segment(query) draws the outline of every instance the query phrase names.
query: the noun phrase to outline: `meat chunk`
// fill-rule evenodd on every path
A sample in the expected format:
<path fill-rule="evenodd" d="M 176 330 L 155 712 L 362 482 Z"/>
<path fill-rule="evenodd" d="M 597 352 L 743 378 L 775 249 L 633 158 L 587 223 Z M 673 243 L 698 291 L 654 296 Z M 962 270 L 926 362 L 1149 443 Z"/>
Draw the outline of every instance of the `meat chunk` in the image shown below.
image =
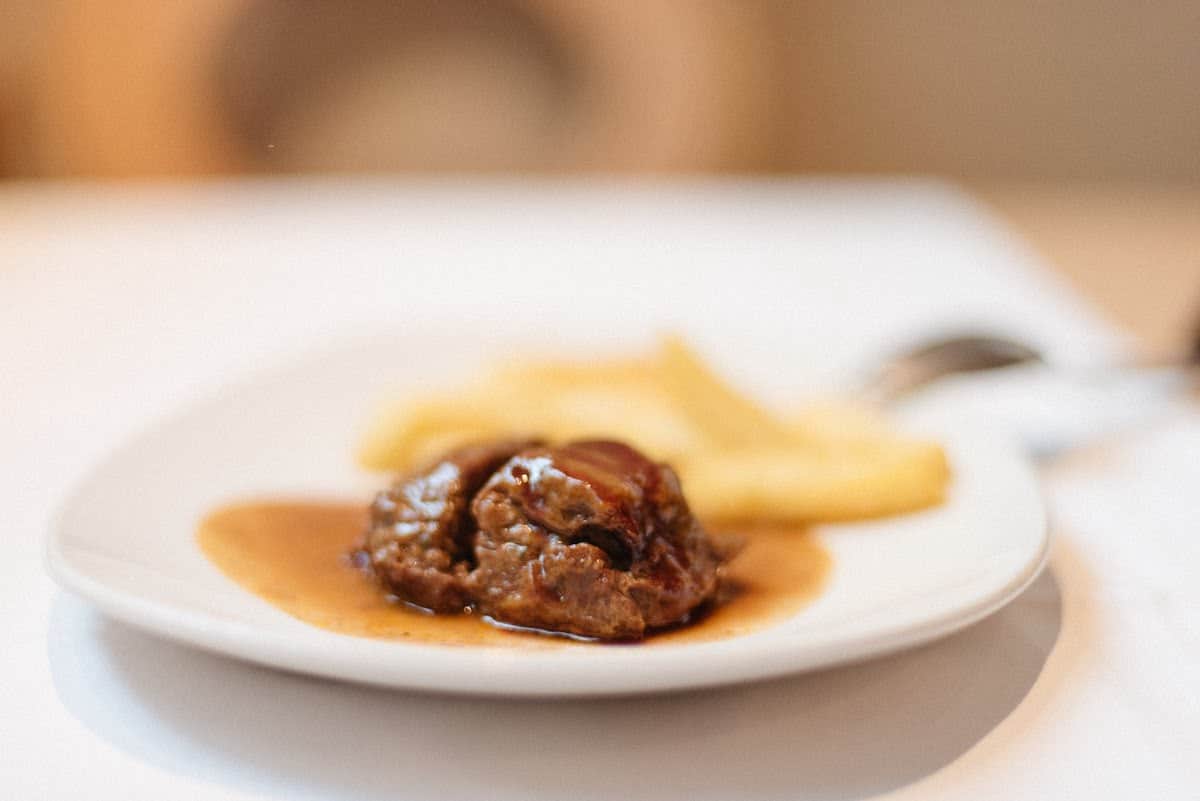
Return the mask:
<path fill-rule="evenodd" d="M 467 579 L 477 609 L 500 622 L 605 639 L 638 639 L 649 629 L 684 622 L 695 608 L 714 596 L 723 559 L 689 511 L 674 471 L 617 442 L 578 442 L 561 448 L 530 448 L 511 458 L 480 490 L 471 507 L 479 529 L 474 544 L 476 566 Z"/>
<path fill-rule="evenodd" d="M 399 598 L 435 611 L 461 612 L 472 603 L 463 584 L 473 563 L 472 552 L 474 524 L 470 517 L 470 503 L 477 491 L 500 466 L 517 452 L 536 444 L 530 440 L 510 440 L 464 447 L 449 453 L 426 469 L 396 482 L 392 487 L 376 496 L 370 510 L 370 524 L 361 554 L 384 584 Z"/>
<path fill-rule="evenodd" d="M 551 449 L 528 441 L 507 441 L 455 450 L 426 470 L 402 480 L 376 498 L 362 554 L 378 577 L 398 598 L 440 612 L 477 611 L 500 623 L 602 639 L 637 639 L 652 629 L 685 622 L 696 608 L 715 597 L 723 563 L 733 555 L 728 547 L 717 547 L 691 515 L 674 472 L 621 443 L 589 440 Z"/>

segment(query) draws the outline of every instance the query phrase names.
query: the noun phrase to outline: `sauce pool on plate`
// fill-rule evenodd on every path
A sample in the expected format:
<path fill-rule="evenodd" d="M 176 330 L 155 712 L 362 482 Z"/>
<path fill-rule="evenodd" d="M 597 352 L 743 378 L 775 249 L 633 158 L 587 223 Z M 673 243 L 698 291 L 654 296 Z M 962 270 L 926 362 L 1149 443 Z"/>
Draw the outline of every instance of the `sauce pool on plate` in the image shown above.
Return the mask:
<path fill-rule="evenodd" d="M 348 554 L 359 544 L 369 515 L 362 505 L 303 501 L 237 503 L 214 511 L 201 522 L 196 536 L 201 550 L 229 579 L 285 612 L 311 625 L 347 635 L 445 645 L 556 647 L 580 645 L 564 638 L 499 628 L 469 614 L 436 615 L 393 601 L 371 575 L 351 564 Z M 745 548 L 729 567 L 729 596 L 689 624 L 652 634 L 644 641 L 647 645 L 721 639 L 749 633 L 789 618 L 820 592 L 831 566 L 828 553 L 811 533 L 801 530 L 757 525 L 736 528 L 746 539 Z"/>

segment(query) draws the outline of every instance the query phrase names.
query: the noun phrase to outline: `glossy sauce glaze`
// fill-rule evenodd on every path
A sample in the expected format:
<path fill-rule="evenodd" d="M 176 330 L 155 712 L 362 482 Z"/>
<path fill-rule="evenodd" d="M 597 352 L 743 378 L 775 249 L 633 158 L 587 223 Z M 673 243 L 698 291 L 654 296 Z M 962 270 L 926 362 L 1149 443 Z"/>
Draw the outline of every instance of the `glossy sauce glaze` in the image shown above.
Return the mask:
<path fill-rule="evenodd" d="M 312 625 L 348 635 L 448 645 L 482 645 L 536 647 L 560 647 L 573 642 L 566 639 L 496 627 L 470 614 L 436 615 L 392 601 L 371 575 L 353 565 L 348 555 L 358 543 L 367 524 L 367 509 L 354 504 L 303 502 L 254 502 L 221 507 L 203 520 L 196 536 L 205 555 L 232 580 L 285 612 Z M 830 568 L 829 554 L 811 534 L 791 528 L 737 527 L 746 540 L 745 548 L 730 567 L 727 597 L 687 625 L 656 633 L 644 641 L 649 644 L 721 639 L 748 633 L 789 617 L 819 593 Z"/>

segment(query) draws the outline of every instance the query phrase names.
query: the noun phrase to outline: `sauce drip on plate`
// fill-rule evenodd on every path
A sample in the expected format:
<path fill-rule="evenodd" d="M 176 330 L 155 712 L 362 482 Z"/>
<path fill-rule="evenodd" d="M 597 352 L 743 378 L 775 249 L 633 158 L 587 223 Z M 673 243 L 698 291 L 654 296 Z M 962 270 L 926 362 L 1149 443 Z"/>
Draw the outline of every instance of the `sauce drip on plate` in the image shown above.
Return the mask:
<path fill-rule="evenodd" d="M 239 585 L 287 613 L 309 624 L 347 635 L 447 645 L 481 645 L 550 648 L 581 645 L 564 638 L 498 628 L 472 615 L 434 615 L 391 600 L 373 577 L 351 564 L 348 555 L 359 542 L 367 523 L 367 510 L 358 504 L 268 501 L 237 504 L 216 510 L 203 520 L 196 535 L 201 549 L 218 568 Z M 653 634 L 637 646 L 722 639 L 748 633 L 790 617 L 820 592 L 831 565 L 829 555 L 813 535 L 803 530 L 757 525 L 735 529 L 747 539 L 745 548 L 730 567 L 729 596 L 689 624 Z M 588 647 L 622 647 L 626 646 L 582 643 Z"/>

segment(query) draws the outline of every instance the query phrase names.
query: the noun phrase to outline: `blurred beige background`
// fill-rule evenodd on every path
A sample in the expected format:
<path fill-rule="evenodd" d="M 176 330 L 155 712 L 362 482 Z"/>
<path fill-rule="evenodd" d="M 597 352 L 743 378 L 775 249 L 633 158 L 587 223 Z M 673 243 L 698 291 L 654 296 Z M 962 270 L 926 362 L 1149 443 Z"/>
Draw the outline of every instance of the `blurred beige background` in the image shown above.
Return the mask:
<path fill-rule="evenodd" d="M 735 0 L 504 0 L 359 0 L 297 3 L 284 0 L 107 0 L 0 0 L 0 174 L 11 176 L 124 176 L 320 170 L 748 171 L 931 172 L 975 179 L 1118 179 L 1200 181 L 1200 4 L 1187 0 L 1146 4 L 1096 0 L 1055 3 L 924 0 L 905 2 Z"/>
<path fill-rule="evenodd" d="M 1200 283 L 1200 3 L 1190 0 L 1130 3 L 1121 0 L 865 2 L 861 0 L 309 0 L 0 0 L 0 178 L 186 178 L 211 175 L 328 172 L 562 174 L 627 173 L 929 173 L 962 181 L 1006 216 L 1065 276 L 1154 351 L 1180 347 L 1194 318 Z"/>

